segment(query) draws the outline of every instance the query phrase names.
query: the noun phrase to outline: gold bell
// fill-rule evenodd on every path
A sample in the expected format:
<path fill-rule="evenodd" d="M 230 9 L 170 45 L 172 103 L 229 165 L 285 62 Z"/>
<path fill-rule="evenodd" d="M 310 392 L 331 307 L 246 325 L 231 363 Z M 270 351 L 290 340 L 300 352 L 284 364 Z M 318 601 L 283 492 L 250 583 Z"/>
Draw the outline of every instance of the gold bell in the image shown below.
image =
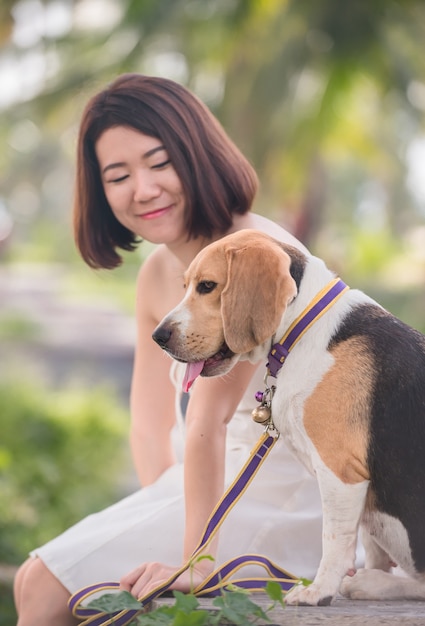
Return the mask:
<path fill-rule="evenodd" d="M 266 423 L 270 420 L 271 416 L 271 411 L 269 407 L 267 406 L 261 405 L 263 406 L 256 407 L 252 412 L 252 419 L 256 422 L 261 424 L 265 424 Z"/>

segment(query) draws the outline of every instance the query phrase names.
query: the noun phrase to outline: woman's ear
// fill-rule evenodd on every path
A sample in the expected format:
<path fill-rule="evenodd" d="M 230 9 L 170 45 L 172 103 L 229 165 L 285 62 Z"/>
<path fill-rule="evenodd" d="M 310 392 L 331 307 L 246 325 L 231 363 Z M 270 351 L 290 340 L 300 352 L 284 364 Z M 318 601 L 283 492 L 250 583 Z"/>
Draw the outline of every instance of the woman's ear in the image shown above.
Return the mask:
<path fill-rule="evenodd" d="M 228 270 L 227 283 L 222 293 L 221 308 L 225 342 L 233 353 L 244 354 L 261 344 L 274 334 L 279 325 L 288 303 L 297 293 L 296 285 L 290 273 L 290 258 L 278 245 L 260 243 L 241 248 L 231 248 L 226 251 Z"/>

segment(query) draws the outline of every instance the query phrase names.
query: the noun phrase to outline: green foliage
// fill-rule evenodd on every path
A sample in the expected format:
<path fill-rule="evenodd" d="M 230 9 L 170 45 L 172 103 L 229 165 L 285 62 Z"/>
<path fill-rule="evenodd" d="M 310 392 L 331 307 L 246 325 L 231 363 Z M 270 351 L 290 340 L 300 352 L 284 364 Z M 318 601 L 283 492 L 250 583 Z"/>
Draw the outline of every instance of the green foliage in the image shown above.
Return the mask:
<path fill-rule="evenodd" d="M 355 275 L 358 280 L 363 280 L 384 271 L 388 265 L 390 259 L 394 259 L 398 255 L 402 254 L 401 246 L 393 236 L 387 230 L 381 230 L 378 237 L 376 232 L 363 229 L 352 230 L 349 242 L 347 242 L 347 257 L 345 261 L 346 272 Z"/>
<path fill-rule="evenodd" d="M 102 15 L 86 17 L 83 42 L 78 19 L 71 19 L 79 4 L 57 0 L 69 9 L 69 31 L 56 35 L 38 30 L 31 39 L 26 50 L 39 52 L 41 40 L 43 55 L 58 55 L 61 61 L 49 76 L 35 79 L 33 99 L 28 99 L 15 83 L 15 100 L 6 105 L 0 124 L 0 137 L 4 145 L 0 160 L 4 173 L 1 183 L 5 206 L 15 220 L 13 246 L 32 248 L 31 253 L 46 256 L 45 245 L 53 248 L 52 258 L 65 259 L 72 245 L 69 229 L 76 126 L 87 98 L 121 72 L 134 71 L 167 76 L 188 85 L 213 109 L 228 132 L 257 167 L 262 183 L 260 192 L 261 212 L 272 214 L 284 207 L 285 218 L 305 212 L 308 188 L 317 188 L 311 169 L 312 160 L 322 162 L 321 185 L 327 186 L 326 205 L 341 199 L 342 165 L 349 161 L 348 178 L 352 181 L 359 167 L 363 170 L 358 184 L 375 179 L 385 187 L 388 198 L 388 210 L 396 235 L 399 215 L 415 217 L 414 202 L 405 188 L 406 148 L 412 138 L 423 133 L 423 99 L 425 6 L 422 0 L 385 0 L 349 2 L 341 12 L 338 0 L 315 2 L 243 0 L 208 2 L 204 0 L 166 0 L 115 2 L 116 22 L 103 25 Z M 13 20 L 19 32 L 21 23 L 48 23 L 49 3 L 26 4 L 15 0 L 7 0 L 7 6 L 20 8 L 12 13 L 0 8 L 4 65 L 19 78 L 24 61 L 13 35 Z M 312 196 L 312 212 L 314 240 L 326 223 L 319 217 L 324 207 Z M 353 213 L 357 203 L 354 197 L 346 209 Z M 33 199 L 33 208 L 28 207 L 28 196 Z M 35 227 L 38 221 L 45 222 L 42 228 Z"/>
<path fill-rule="evenodd" d="M 234 590 L 224 593 L 220 596 L 214 599 L 213 605 L 219 608 L 219 613 L 221 612 L 222 618 L 230 623 L 243 626 L 243 625 L 251 622 L 247 619 L 249 615 L 255 618 L 270 621 L 263 609 L 253 602 L 247 593 Z"/>
<path fill-rule="evenodd" d="M 8 584 L 4 584 L 0 581 L 0 624 L 3 626 L 16 626 L 17 618 L 13 600 L 12 591 Z"/>
<path fill-rule="evenodd" d="M 127 427 L 125 415 L 109 392 L 103 389 L 89 391 L 71 390 L 53 391 L 40 388 L 33 384 L 2 381 L 0 385 L 0 511 L 0 561 L 19 564 L 26 556 L 28 551 L 55 536 L 86 515 L 104 507 L 116 499 L 119 481 L 123 476 L 124 460 L 124 444 Z"/>
<path fill-rule="evenodd" d="M 89 603 L 88 607 L 110 614 L 120 611 L 124 609 L 131 610 L 140 610 L 142 607 L 141 603 L 128 592 L 126 591 L 121 591 L 117 593 L 107 593 Z"/>
<path fill-rule="evenodd" d="M 271 600 L 275 603 L 277 603 L 283 606 L 284 605 L 282 589 L 279 584 L 275 581 L 270 580 L 267 584 L 266 588 L 266 592 Z M 307 585 L 311 581 L 303 580 L 303 584 Z"/>
<path fill-rule="evenodd" d="M 232 138 L 256 167 L 261 183 L 255 209 L 285 225 L 313 251 L 331 227 L 338 230 L 329 245 L 349 248 L 348 239 L 357 246 L 356 222 L 382 220 L 370 241 L 357 242 L 365 246 L 365 254 L 347 259 L 348 269 L 360 280 L 379 265 L 392 263 L 389 248 L 379 243 L 390 235 L 403 244 L 414 226 L 423 225 L 425 208 L 422 185 L 411 185 L 411 146 L 423 138 L 425 101 L 424 94 L 425 56 L 422 51 L 425 29 L 425 3 L 421 0 L 386 0 L 347 2 L 341 12 L 338 0 L 307 1 L 221 0 L 132 0 L 114 3 L 115 23 L 103 24 L 103 13 L 87 16 L 83 31 L 77 15 L 79 4 L 58 0 L 54 3 L 27 3 L 16 0 L 2 0 L 0 14 L 0 40 L 4 45 L 1 54 L 7 76 L 16 76 L 15 88 L 2 90 L 16 96 L 3 110 L 0 122 L 2 193 L 0 203 L 15 223 L 10 239 L 0 250 L 1 260 L 75 263 L 76 257 L 70 226 L 75 158 L 76 128 L 87 99 L 121 72 L 139 72 L 166 76 L 188 86 L 212 109 Z M 47 26 L 44 34 L 41 26 L 24 48 L 46 57 L 61 58 L 51 75 L 36 78 L 29 98 L 19 81 L 24 72 L 25 56 L 12 34 L 33 21 Z M 69 9 L 69 30 L 54 35 L 48 31 L 48 12 L 56 4 Z M 371 186 L 382 190 L 381 206 L 371 206 L 365 215 L 364 190 Z"/>
<path fill-rule="evenodd" d="M 98 303 L 103 299 L 107 302 L 116 302 L 126 311 L 132 315 L 134 314 L 135 298 L 135 281 L 139 269 L 147 255 L 154 247 L 144 241 L 136 252 L 122 252 L 123 264 L 113 271 L 101 270 L 94 270 L 83 265 L 80 260 L 72 265 L 64 266 L 65 279 L 62 287 L 63 295 L 69 298 L 80 299 L 96 297 Z"/>
<path fill-rule="evenodd" d="M 265 610 L 252 601 L 252 596 L 248 591 L 231 584 L 217 597 L 212 602 L 214 610 L 207 610 L 200 607 L 200 603 L 197 597 L 191 593 L 187 594 L 177 591 L 173 591 L 175 602 L 172 606 L 162 605 L 148 613 L 139 614 L 132 623 L 138 626 L 217 626 L 221 624 L 231 624 L 239 626 L 246 626 L 254 624 L 260 620 L 270 622 L 269 613 L 278 605 L 285 606 L 282 589 L 276 581 L 268 581 L 265 591 L 271 601 L 270 606 Z M 142 604 L 138 602 L 127 591 L 110 594 L 105 594 L 99 598 L 89 603 L 88 607 L 110 614 L 124 610 L 142 610 Z M 306 580 L 301 584 L 308 584 L 311 582 Z"/>
<path fill-rule="evenodd" d="M 336 271 L 351 288 L 361 289 L 404 322 L 425 334 L 425 322 L 423 314 L 425 299 L 423 280 L 425 265 L 420 243 L 403 243 L 392 235 L 387 228 L 378 232 L 371 229 L 357 227 L 344 235 L 335 235 L 331 227 L 327 236 L 323 238 L 314 252 L 325 259 L 329 267 Z M 331 235 L 334 234 L 334 243 Z"/>
<path fill-rule="evenodd" d="M 36 337 L 39 332 L 39 326 L 35 323 L 24 316 L 16 313 L 14 314 L 4 314 L 0 313 L 0 339 L 9 339 L 30 340 Z"/>

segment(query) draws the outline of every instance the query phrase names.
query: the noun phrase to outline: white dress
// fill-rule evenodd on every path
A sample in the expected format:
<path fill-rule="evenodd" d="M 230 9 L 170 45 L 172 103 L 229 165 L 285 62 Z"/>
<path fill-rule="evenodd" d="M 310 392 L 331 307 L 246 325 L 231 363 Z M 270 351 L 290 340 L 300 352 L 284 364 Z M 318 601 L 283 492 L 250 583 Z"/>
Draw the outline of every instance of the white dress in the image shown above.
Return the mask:
<path fill-rule="evenodd" d="M 31 556 L 38 556 L 67 589 L 72 593 L 88 585 L 104 581 L 118 581 L 124 575 L 142 563 L 153 561 L 179 566 L 182 562 L 184 523 L 183 470 L 181 462 L 164 472 L 157 481 L 96 514 L 90 515 L 51 541 L 32 552 Z M 321 554 L 321 505 L 317 482 L 291 453 L 280 438 L 266 459 L 250 486 L 226 519 L 220 531 L 219 547 L 215 567 L 231 558 L 248 552 L 265 555 L 294 575 L 313 579 L 319 563 Z M 265 370 L 260 365 L 228 428 L 226 443 L 226 484 L 230 484 L 246 461 L 253 447 L 263 432 L 263 427 L 252 420 L 251 411 L 258 404 L 253 397 L 256 391 L 264 388 L 263 379 Z M 173 367 L 174 377 L 182 374 L 180 367 Z M 250 575 L 249 566 L 238 574 L 244 576 Z M 180 389 L 180 381 L 176 380 L 176 387 Z"/>

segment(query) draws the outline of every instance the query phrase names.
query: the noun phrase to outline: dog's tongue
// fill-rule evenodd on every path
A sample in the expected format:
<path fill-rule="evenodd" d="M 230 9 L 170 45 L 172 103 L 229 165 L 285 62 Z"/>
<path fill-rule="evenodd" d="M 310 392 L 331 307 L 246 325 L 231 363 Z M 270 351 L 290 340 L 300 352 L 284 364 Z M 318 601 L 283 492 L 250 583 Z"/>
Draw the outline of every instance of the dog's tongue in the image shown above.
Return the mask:
<path fill-rule="evenodd" d="M 200 362 L 188 363 L 187 364 L 186 370 L 182 385 L 183 387 L 183 391 L 187 393 L 195 380 L 201 372 L 203 368 L 205 361 L 198 361 Z"/>

